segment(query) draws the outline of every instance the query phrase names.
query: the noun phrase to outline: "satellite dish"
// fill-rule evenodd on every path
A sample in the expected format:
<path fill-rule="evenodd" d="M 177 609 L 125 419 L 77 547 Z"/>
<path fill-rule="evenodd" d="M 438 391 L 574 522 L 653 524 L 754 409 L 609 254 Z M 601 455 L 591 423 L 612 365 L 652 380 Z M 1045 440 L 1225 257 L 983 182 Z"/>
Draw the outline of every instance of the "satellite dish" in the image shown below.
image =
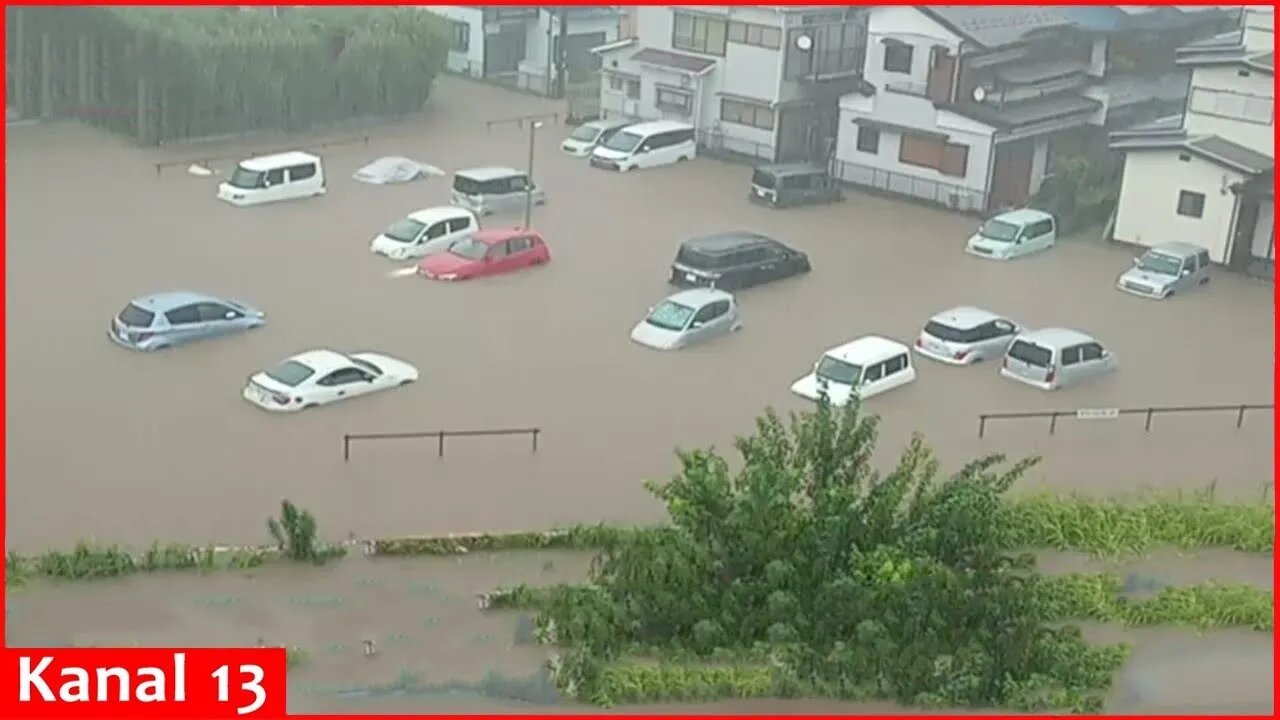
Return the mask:
<path fill-rule="evenodd" d="M 813 38 L 808 35 L 801 34 L 795 38 L 795 44 L 798 49 L 802 51 L 808 51 L 812 49 L 813 45 Z"/>
<path fill-rule="evenodd" d="M 987 93 L 985 89 L 981 87 L 975 87 L 972 93 L 973 100 L 976 102 L 981 103 L 986 99 Z"/>

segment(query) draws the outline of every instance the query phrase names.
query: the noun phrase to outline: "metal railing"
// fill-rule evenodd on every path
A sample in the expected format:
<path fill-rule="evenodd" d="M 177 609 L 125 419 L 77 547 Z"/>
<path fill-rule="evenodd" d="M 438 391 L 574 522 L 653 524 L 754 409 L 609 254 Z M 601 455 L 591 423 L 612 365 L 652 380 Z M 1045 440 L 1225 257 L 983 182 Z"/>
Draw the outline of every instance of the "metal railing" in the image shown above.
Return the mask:
<path fill-rule="evenodd" d="M 884 87 L 885 91 L 901 94 L 924 98 L 928 96 L 928 87 L 926 83 L 906 81 L 893 81 L 885 83 Z"/>
<path fill-rule="evenodd" d="M 1236 416 L 1236 429 L 1242 428 L 1247 411 L 1274 411 L 1274 404 L 1238 404 L 1226 405 L 1173 406 L 1136 408 L 1101 408 L 1023 412 L 982 413 L 978 418 L 978 438 L 984 437 L 987 423 L 993 420 L 1006 420 L 1049 419 L 1048 434 L 1055 434 L 1058 418 L 1067 418 L 1085 421 L 1110 420 L 1129 415 L 1141 415 L 1145 417 L 1144 432 L 1150 432 L 1155 415 L 1173 414 L 1234 412 Z"/>
<path fill-rule="evenodd" d="M 773 162 L 776 157 L 776 148 L 772 145 L 735 137 L 723 130 L 697 130 L 696 136 L 699 152 L 715 157 L 752 162 L 764 161 Z"/>
<path fill-rule="evenodd" d="M 158 162 L 154 164 L 157 177 L 161 176 L 163 169 L 174 167 L 197 165 L 212 169 L 215 162 L 228 161 L 238 162 L 247 158 L 269 155 L 296 150 L 314 150 L 346 145 L 362 144 L 368 146 L 370 139 L 370 135 L 362 135 L 336 139 L 324 142 L 307 144 L 303 147 L 293 147 L 254 151 L 248 154 L 190 156 L 184 159 Z"/>
<path fill-rule="evenodd" d="M 832 177 L 859 188 L 901 196 L 911 197 L 957 211 L 975 213 L 983 213 L 987 206 L 987 196 L 985 192 L 957 185 L 918 177 L 880 168 L 834 159 L 831 168 Z"/>
<path fill-rule="evenodd" d="M 349 462 L 352 442 L 359 441 L 399 440 L 433 438 L 437 440 L 437 457 L 445 457 L 445 439 L 449 437 L 478 437 L 524 435 L 531 437 L 531 451 L 537 453 L 539 439 L 541 428 L 506 428 L 504 429 L 470 430 L 439 430 L 423 432 L 386 433 L 344 434 L 342 440 L 344 462 Z"/>

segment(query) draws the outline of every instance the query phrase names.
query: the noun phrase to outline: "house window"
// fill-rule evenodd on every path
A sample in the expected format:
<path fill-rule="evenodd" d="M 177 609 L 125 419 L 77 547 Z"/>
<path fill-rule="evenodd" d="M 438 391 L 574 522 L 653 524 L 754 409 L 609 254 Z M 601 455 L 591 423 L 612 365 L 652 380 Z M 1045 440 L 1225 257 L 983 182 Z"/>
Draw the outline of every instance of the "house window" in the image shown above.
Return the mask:
<path fill-rule="evenodd" d="M 1189 110 L 1194 113 L 1216 116 L 1264 125 L 1270 125 L 1274 117 L 1274 98 L 1200 87 L 1192 87 L 1188 104 Z"/>
<path fill-rule="evenodd" d="M 728 41 L 736 43 L 761 47 L 775 50 L 780 48 L 781 42 L 781 29 L 777 27 L 735 21 L 728 24 Z"/>
<path fill-rule="evenodd" d="M 910 74 L 912 70 L 913 56 L 913 46 L 901 43 L 895 42 L 884 45 L 884 52 L 883 69 L 888 72 Z"/>
<path fill-rule="evenodd" d="M 726 54 L 728 20 L 678 12 L 674 14 L 672 49 L 722 56 Z"/>
<path fill-rule="evenodd" d="M 619 93 L 625 93 L 629 99 L 639 99 L 640 95 L 640 79 L 619 74 L 609 73 L 606 74 L 609 91 Z"/>
<path fill-rule="evenodd" d="M 794 80 L 807 77 L 861 73 L 866 48 L 865 24 L 857 21 L 827 20 L 814 17 L 815 23 L 788 30 L 784 64 L 784 80 Z M 797 44 L 801 36 L 810 38 L 810 50 L 801 50 Z"/>
<path fill-rule="evenodd" d="M 634 100 L 638 100 L 641 95 L 641 82 L 637 79 L 627 79 L 625 89 L 627 98 Z"/>
<path fill-rule="evenodd" d="M 774 127 L 774 110 L 767 105 L 752 103 L 729 99 L 721 99 L 721 119 L 724 121 L 771 131 Z"/>
<path fill-rule="evenodd" d="M 1184 190 L 1179 193 L 1177 208 L 1177 214 L 1182 216 L 1194 218 L 1201 218 L 1203 215 L 1205 200 L 1205 195 L 1202 193 Z"/>
<path fill-rule="evenodd" d="M 968 145 L 946 142 L 943 138 L 905 133 L 901 136 L 899 159 L 901 163 L 934 169 L 944 175 L 963 178 L 967 173 Z"/>
<path fill-rule="evenodd" d="M 690 92 L 677 88 L 655 84 L 655 106 L 659 109 L 678 113 L 687 116 L 692 114 L 693 102 L 693 96 Z"/>
<path fill-rule="evenodd" d="M 856 142 L 856 149 L 860 152 L 872 154 L 878 154 L 880 137 L 880 129 L 871 126 L 859 124 L 858 128 Z"/>
<path fill-rule="evenodd" d="M 451 25 L 450 50 L 457 52 L 466 52 L 469 50 L 470 28 L 469 23 L 460 21 L 451 21 Z"/>

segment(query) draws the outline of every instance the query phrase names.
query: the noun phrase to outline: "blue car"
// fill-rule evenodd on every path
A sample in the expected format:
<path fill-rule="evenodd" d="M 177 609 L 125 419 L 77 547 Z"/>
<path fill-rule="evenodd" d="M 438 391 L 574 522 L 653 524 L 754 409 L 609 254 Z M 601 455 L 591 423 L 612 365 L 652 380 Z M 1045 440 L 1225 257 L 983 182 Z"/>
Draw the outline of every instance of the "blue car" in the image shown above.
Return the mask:
<path fill-rule="evenodd" d="M 135 350 L 152 351 L 207 338 L 249 330 L 265 324 L 265 313 L 242 303 L 195 292 L 179 291 L 153 294 L 134 299 L 114 317 L 108 335 L 116 343 Z"/>

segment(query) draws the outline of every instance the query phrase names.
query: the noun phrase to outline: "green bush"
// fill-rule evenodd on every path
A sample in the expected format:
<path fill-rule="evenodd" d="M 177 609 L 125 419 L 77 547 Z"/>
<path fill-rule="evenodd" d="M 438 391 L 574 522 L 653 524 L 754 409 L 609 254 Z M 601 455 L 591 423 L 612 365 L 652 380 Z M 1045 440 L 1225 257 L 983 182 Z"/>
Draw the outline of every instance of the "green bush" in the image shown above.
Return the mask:
<path fill-rule="evenodd" d="M 1112 574 L 1076 574 L 1064 576 L 1040 578 L 1040 601 L 1051 616 L 1063 619 L 1085 619 L 1134 625 L 1185 625 L 1204 630 L 1236 626 L 1246 626 L 1261 631 L 1271 631 L 1273 627 L 1273 593 L 1248 585 L 1213 583 L 1165 587 L 1152 596 L 1143 598 L 1132 598 L 1124 596 L 1121 578 Z"/>
<path fill-rule="evenodd" d="M 603 525 L 583 525 L 565 529 L 504 533 L 474 533 L 443 536 L 376 539 L 370 542 L 372 554 L 394 556 L 446 556 L 488 551 L 533 550 L 565 549 L 570 550 L 599 550 L 617 542 L 636 531 L 629 528 L 616 528 Z"/>
<path fill-rule="evenodd" d="M 279 551 L 284 557 L 297 561 L 306 561 L 320 564 L 332 558 L 345 554 L 345 550 L 338 546 L 327 546 L 319 542 L 317 535 L 317 524 L 309 511 L 301 510 L 287 500 L 282 500 L 280 518 L 267 518 L 267 528 Z"/>

